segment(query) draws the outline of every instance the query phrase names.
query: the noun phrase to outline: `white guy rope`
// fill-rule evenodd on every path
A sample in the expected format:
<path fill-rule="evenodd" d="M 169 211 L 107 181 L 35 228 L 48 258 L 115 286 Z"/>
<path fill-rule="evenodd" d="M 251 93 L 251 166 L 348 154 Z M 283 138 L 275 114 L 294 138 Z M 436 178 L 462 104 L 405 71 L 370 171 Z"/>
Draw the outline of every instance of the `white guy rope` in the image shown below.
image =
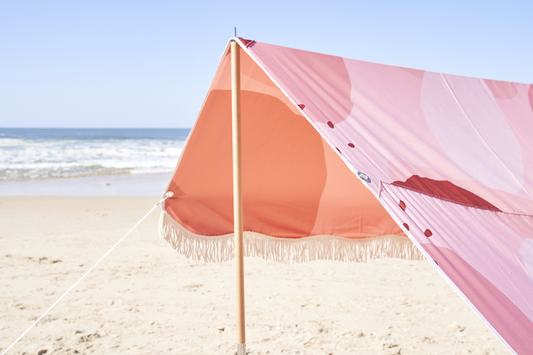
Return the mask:
<path fill-rule="evenodd" d="M 109 254 L 141 223 L 145 220 L 152 211 L 162 202 L 173 195 L 173 192 L 167 192 L 164 197 L 164 198 L 157 202 L 147 214 L 118 241 L 115 245 L 94 264 L 79 280 L 75 283 L 44 313 L 18 338 L 5 350 L 0 355 L 4 355 L 21 339 L 43 318 L 73 289 Z"/>

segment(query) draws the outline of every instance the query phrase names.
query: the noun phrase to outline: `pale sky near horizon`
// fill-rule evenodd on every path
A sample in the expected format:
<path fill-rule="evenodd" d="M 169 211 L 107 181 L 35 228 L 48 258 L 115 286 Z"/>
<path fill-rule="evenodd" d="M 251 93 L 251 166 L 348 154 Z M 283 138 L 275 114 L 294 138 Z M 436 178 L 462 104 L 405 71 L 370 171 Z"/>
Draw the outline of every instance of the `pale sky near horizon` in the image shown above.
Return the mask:
<path fill-rule="evenodd" d="M 18 127 L 187 128 L 192 126 L 227 42 L 233 35 L 233 27 L 237 26 L 239 36 L 263 42 L 364 60 L 441 72 L 510 81 L 533 83 L 533 19 L 533 1 L 352 1 L 158 1 L 112 0 L 74 1 L 49 1 L 1 0 L 0 5 L 0 127 Z"/>

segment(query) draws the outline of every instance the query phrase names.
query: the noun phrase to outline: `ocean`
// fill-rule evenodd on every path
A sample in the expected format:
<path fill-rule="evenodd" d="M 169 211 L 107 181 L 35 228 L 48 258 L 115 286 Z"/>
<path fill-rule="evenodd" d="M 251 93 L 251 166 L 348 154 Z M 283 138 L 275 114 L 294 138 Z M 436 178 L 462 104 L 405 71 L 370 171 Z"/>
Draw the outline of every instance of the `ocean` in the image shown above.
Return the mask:
<path fill-rule="evenodd" d="M 161 194 L 179 157 L 190 129 L 70 129 L 0 128 L 0 195 L 144 195 Z"/>

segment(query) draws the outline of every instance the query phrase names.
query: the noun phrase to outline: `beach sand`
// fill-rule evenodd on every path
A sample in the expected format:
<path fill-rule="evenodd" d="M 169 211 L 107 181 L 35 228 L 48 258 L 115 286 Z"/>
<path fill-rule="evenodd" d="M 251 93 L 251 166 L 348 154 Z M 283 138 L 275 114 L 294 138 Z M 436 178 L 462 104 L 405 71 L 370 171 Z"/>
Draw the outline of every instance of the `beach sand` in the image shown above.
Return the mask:
<path fill-rule="evenodd" d="M 325 261 L 288 265 L 245 258 L 247 337 L 247 351 L 251 354 L 452 354 L 466 310 L 465 328 L 458 354 L 508 354 L 502 343 L 427 262 L 386 259 L 357 264 Z M 234 263 L 208 264 L 189 260 L 177 254 L 163 241 L 159 240 L 157 230 L 158 211 L 154 213 L 11 350 L 11 354 L 235 354 L 235 334 Z M 20 335 L 151 208 L 157 197 L 0 197 L 0 350 L 5 349 Z"/>

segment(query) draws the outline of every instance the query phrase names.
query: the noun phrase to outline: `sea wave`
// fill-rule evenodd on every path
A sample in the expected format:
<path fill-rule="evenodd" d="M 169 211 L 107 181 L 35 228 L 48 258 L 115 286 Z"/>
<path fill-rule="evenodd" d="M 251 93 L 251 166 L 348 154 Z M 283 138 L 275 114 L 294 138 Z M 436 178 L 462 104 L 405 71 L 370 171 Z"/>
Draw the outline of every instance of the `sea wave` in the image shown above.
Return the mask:
<path fill-rule="evenodd" d="M 133 138 L 117 139 L 40 139 L 13 138 L 0 136 L 0 181 L 40 179 L 63 177 L 75 177 L 101 175 L 121 174 L 158 173 L 172 171 L 183 148 L 184 140 L 156 139 L 137 139 Z"/>

